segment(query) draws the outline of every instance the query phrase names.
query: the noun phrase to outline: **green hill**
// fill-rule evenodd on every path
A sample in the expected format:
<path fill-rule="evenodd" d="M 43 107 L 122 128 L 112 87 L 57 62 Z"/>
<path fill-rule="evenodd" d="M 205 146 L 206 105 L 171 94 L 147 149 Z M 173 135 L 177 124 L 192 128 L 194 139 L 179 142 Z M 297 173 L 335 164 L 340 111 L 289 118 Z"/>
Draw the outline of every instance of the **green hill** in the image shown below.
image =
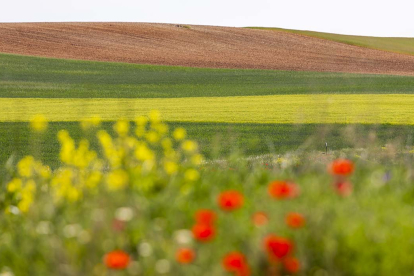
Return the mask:
<path fill-rule="evenodd" d="M 278 28 L 253 27 L 249 27 L 247 28 L 255 29 L 268 30 L 281 31 L 314 37 L 318 38 L 325 39 L 347 44 L 381 50 L 405 54 L 414 55 L 414 38 L 388 37 L 379 37 L 363 36 L 345 35 L 321 32 L 307 31 Z"/>

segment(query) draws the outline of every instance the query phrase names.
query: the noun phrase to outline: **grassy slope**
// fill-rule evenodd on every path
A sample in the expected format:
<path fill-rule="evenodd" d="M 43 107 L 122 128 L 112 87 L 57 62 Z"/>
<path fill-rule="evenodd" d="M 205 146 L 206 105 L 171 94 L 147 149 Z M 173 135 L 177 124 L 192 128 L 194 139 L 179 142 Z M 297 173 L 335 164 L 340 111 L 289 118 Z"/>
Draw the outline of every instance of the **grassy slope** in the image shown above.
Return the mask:
<path fill-rule="evenodd" d="M 414 85 L 414 77 L 333 73 L 302 72 L 259 70 L 207 69 L 129 64 L 63 60 L 0 54 L 0 97 L 68 98 L 153 98 L 227 96 L 294 94 L 329 93 L 412 93 Z"/>
<path fill-rule="evenodd" d="M 309 31 L 294 30 L 290 29 L 275 28 L 253 27 L 248 27 L 254 29 L 284 31 L 304 35 L 325 39 L 348 44 L 358 46 L 381 50 L 412 55 L 414 55 L 414 38 L 388 37 L 379 37 L 361 36 L 345 35 L 328 33 Z"/>

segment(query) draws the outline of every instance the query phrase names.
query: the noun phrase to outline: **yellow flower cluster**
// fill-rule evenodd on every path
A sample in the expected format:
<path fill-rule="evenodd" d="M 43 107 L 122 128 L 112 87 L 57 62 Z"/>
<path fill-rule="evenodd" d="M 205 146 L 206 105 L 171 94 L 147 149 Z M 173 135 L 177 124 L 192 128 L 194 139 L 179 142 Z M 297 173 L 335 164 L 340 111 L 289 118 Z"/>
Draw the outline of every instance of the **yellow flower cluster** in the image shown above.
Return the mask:
<path fill-rule="evenodd" d="M 48 167 L 44 166 L 30 155 L 17 162 L 18 177 L 13 178 L 8 184 L 7 188 L 9 193 L 14 195 L 17 207 L 22 213 L 27 212 L 34 199 L 34 195 L 40 184 L 45 184 L 54 197 L 55 202 L 74 202 L 81 199 L 88 193 L 93 193 L 99 189 L 105 189 L 110 192 L 127 189 L 131 189 L 143 192 L 151 191 L 155 187 L 159 188 L 167 184 L 174 179 L 180 179 L 187 191 L 192 183 L 200 178 L 200 174 L 197 168 L 203 161 L 203 157 L 198 151 L 198 146 L 196 142 L 186 139 L 186 131 L 182 128 L 177 128 L 170 134 L 168 126 L 162 122 L 159 112 L 153 111 L 147 116 L 140 116 L 132 123 L 123 119 L 119 120 L 113 124 L 113 129 L 116 135 L 112 137 L 106 130 L 98 129 L 101 121 L 97 118 L 87 119 L 80 122 L 81 128 L 96 136 L 100 148 L 92 150 L 88 139 L 82 139 L 75 141 L 66 130 L 59 131 L 57 137 L 61 146 L 59 155 L 62 165 L 52 173 Z"/>
<path fill-rule="evenodd" d="M 25 213 L 28 211 L 34 200 L 35 195 L 36 191 L 36 183 L 42 183 L 46 180 L 50 178 L 51 174 L 50 168 L 48 166 L 44 166 L 41 162 L 35 160 L 33 156 L 26 156 L 18 162 L 16 175 L 7 185 L 7 191 L 10 196 L 11 202 L 5 212 L 10 212 L 10 207 L 16 205 L 20 212 Z"/>
<path fill-rule="evenodd" d="M 60 158 L 62 162 L 68 165 L 72 165 L 79 168 L 85 168 L 89 166 L 91 162 L 95 160 L 97 156 L 96 152 L 89 149 L 89 141 L 85 139 L 82 139 L 79 144 L 78 148 L 76 148 L 74 140 L 70 137 L 69 133 L 65 130 L 61 130 L 58 134 L 58 138 L 61 145 Z"/>
<path fill-rule="evenodd" d="M 45 116 L 41 115 L 35 115 L 30 122 L 30 126 L 33 131 L 38 132 L 43 132 L 47 129 L 48 123 Z"/>

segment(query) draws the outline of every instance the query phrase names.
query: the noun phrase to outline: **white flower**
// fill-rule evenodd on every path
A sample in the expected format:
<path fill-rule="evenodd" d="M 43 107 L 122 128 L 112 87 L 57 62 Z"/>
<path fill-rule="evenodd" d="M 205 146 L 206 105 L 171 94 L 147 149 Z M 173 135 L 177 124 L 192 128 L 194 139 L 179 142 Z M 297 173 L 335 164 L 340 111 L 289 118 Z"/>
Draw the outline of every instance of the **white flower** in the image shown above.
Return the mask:
<path fill-rule="evenodd" d="M 177 243 L 183 245 L 187 244 L 191 244 L 193 240 L 193 236 L 191 231 L 187 229 L 183 229 L 175 231 L 174 235 L 174 239 L 176 242 Z"/>
<path fill-rule="evenodd" d="M 128 207 L 120 207 L 122 208 L 118 208 L 115 213 L 115 218 L 121 221 L 129 221 L 133 218 L 134 214 L 132 209 Z"/>
<path fill-rule="evenodd" d="M 155 265 L 155 269 L 158 273 L 163 274 L 168 273 L 170 270 L 171 266 L 169 261 L 165 259 L 160 259 L 162 260 L 158 260 Z"/>
<path fill-rule="evenodd" d="M 139 254 L 143 257 L 147 257 L 151 255 L 153 250 L 152 251 L 152 246 L 148 243 L 146 242 L 141 243 L 138 247 L 138 250 Z"/>

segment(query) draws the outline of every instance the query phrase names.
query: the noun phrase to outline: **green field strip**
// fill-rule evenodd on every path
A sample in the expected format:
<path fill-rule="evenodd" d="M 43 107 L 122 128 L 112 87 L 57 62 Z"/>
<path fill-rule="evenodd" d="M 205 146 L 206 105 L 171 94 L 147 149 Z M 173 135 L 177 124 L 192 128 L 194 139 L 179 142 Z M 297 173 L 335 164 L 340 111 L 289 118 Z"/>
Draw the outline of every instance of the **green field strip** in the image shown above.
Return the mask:
<path fill-rule="evenodd" d="M 367 124 L 391 124 L 414 125 L 414 94 L 398 95 L 391 94 L 367 95 L 316 94 L 314 95 L 285 95 L 230 97 L 208 97 L 141 99 L 51 99 L 15 98 L 0 98 L 0 122 L 28 121 L 38 114 L 44 114 L 49 121 L 77 121 L 86 117 L 99 116 L 105 121 L 123 118 L 132 120 L 141 115 L 146 115 L 152 110 L 161 110 L 164 120 L 171 121 L 198 122 L 258 123 L 269 123 L 276 124 L 289 123 L 306 124 L 311 123 L 320 124 L 340 123 Z"/>
<path fill-rule="evenodd" d="M 345 35 L 329 33 L 310 31 L 295 30 L 289 29 L 277 28 L 255 27 L 249 27 L 247 28 L 255 29 L 268 30 L 281 31 L 314 37 L 318 38 L 325 39 L 347 44 L 352 45 L 381 50 L 412 55 L 414 55 L 414 38 L 396 37 L 379 37 L 365 36 Z"/>
<path fill-rule="evenodd" d="M 170 128 L 183 127 L 187 130 L 188 137 L 199 142 L 201 151 L 209 158 L 219 158 L 227 155 L 235 149 L 249 155 L 272 154 L 282 154 L 288 151 L 305 150 L 316 150 L 321 151 L 325 150 L 325 142 L 328 142 L 329 149 L 334 150 L 345 148 L 358 147 L 358 148 L 375 147 L 379 149 L 387 143 L 399 143 L 403 146 L 412 145 L 414 134 L 414 126 L 400 125 L 355 125 L 333 124 L 246 124 L 173 122 L 168 124 Z M 99 150 L 94 133 L 86 133 L 81 130 L 78 122 L 55 122 L 49 123 L 48 130 L 42 134 L 33 133 L 26 122 L 2 122 L 0 126 L 0 173 L 7 160 L 11 158 L 14 162 L 28 154 L 33 154 L 47 164 L 55 167 L 59 165 L 59 143 L 57 139 L 57 132 L 61 129 L 66 129 L 75 140 L 79 141 L 80 137 L 86 137 L 91 141 L 91 145 L 94 149 Z M 101 127 L 113 135 L 112 122 L 104 122 Z M 376 140 L 372 141 L 372 133 L 375 133 Z"/>
<path fill-rule="evenodd" d="M 0 97 L 7 98 L 150 98 L 210 97 L 304 94 L 409 94 L 414 92 L 414 77 L 401 76 L 356 74 L 317 72 L 307 72 L 263 70 L 229 69 L 218 69 L 144 65 L 103 62 L 81 61 L 0 54 Z"/>

